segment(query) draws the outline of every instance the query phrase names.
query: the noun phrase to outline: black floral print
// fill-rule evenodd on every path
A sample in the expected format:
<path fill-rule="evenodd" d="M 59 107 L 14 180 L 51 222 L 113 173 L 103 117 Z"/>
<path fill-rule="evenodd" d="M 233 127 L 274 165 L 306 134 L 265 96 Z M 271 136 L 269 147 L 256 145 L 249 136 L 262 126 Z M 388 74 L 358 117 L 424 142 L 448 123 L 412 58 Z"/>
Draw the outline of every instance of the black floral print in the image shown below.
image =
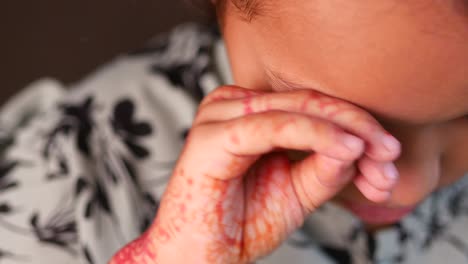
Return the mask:
<path fill-rule="evenodd" d="M 78 149 L 86 156 L 90 156 L 90 138 L 92 131 L 93 125 L 94 123 L 92 117 L 93 101 L 93 97 L 89 96 L 80 104 L 63 104 L 61 108 L 63 112 L 63 118 L 55 130 L 50 138 L 53 139 L 54 135 L 58 133 L 62 133 L 67 135 L 72 130 L 76 131 L 77 134 L 76 139 L 76 144 Z M 45 152 L 47 157 L 47 150 L 46 152 Z"/>
<path fill-rule="evenodd" d="M 82 250 L 84 255 L 86 259 L 89 264 L 94 264 L 95 262 L 87 246 L 83 246 Z"/>
<path fill-rule="evenodd" d="M 138 122 L 134 120 L 135 108 L 134 104 L 131 100 L 125 99 L 118 102 L 115 106 L 113 116 L 111 120 L 112 127 L 114 128 L 115 133 L 119 135 L 127 146 L 130 151 L 138 158 L 145 158 L 151 154 L 149 150 L 138 143 L 138 138 L 148 136 L 153 132 L 152 127 L 146 122 Z"/>
<path fill-rule="evenodd" d="M 10 203 L 6 202 L 2 201 L 4 202 L 0 202 L 0 227 L 2 228 L 18 235 L 28 236 L 31 234 L 31 230 L 29 228 L 20 226 L 16 223 L 12 222 L 7 219 L 7 216 L 10 216 L 19 211 L 18 209 L 13 207 Z"/>
<path fill-rule="evenodd" d="M 2 163 L 0 163 L 0 191 L 6 191 L 7 189 L 11 189 L 19 186 L 19 182 L 9 177 L 10 173 L 18 164 L 18 162 L 12 161 L 5 161 Z"/>
<path fill-rule="evenodd" d="M 321 245 L 321 250 L 326 254 L 332 258 L 335 262 L 335 263 L 346 264 L 351 264 L 352 262 L 351 256 L 349 252 L 347 250 L 341 249 L 324 245 L 322 247 Z"/>
<path fill-rule="evenodd" d="M 44 222 L 40 221 L 42 220 L 38 213 L 34 213 L 30 218 L 30 223 L 34 232 L 36 236 L 41 242 L 51 244 L 59 247 L 69 252 L 70 253 L 75 254 L 74 250 L 72 249 L 71 245 L 77 241 L 76 230 L 76 224 L 71 216 L 69 212 L 59 212 L 48 219 Z"/>
<path fill-rule="evenodd" d="M 159 202 L 152 194 L 148 193 L 144 193 L 143 195 L 143 199 L 145 207 L 146 207 L 144 211 L 149 213 L 143 215 L 142 219 L 140 222 L 140 233 L 144 233 L 151 224 L 156 214 L 159 207 Z"/>
<path fill-rule="evenodd" d="M 1 131 L 0 129 L 0 155 L 2 155 L 14 142 L 14 138 L 7 136 L 5 131 Z"/>
<path fill-rule="evenodd" d="M 189 60 L 181 60 L 176 57 L 171 61 L 156 61 L 151 67 L 151 72 L 165 77 L 177 88 L 182 89 L 190 94 L 194 98 L 199 102 L 205 95 L 205 94 L 200 81 L 204 75 L 214 70 L 213 62 L 209 58 L 213 50 L 213 39 L 219 37 L 219 31 L 215 28 L 205 32 L 210 34 L 202 34 L 196 35 L 191 32 L 186 32 L 186 38 L 183 42 L 176 38 L 176 40 L 171 39 L 172 45 L 182 47 L 186 45 L 186 49 L 193 49 L 193 57 Z M 198 44 L 194 47 L 186 43 L 192 43 L 194 42 Z M 165 48 L 170 52 L 170 48 Z"/>
<path fill-rule="evenodd" d="M 199 82 L 201 76 L 207 72 L 203 72 L 207 67 L 197 67 L 188 63 L 187 65 L 173 65 L 168 68 L 163 68 L 158 65 L 154 65 L 151 70 L 155 73 L 161 74 L 169 79 L 171 83 L 177 87 L 181 87 L 187 90 L 192 96 L 198 100 L 202 99 L 204 94 Z"/>
<path fill-rule="evenodd" d="M 92 217 L 98 207 L 103 211 L 108 214 L 112 213 L 107 194 L 104 189 L 102 185 L 98 180 L 93 183 L 88 182 L 84 177 L 80 177 L 77 181 L 75 191 L 75 196 L 79 196 L 84 190 L 90 189 L 92 193 L 91 197 L 87 201 L 84 213 L 84 218 L 88 218 Z"/>
<path fill-rule="evenodd" d="M 11 252 L 4 250 L 0 248 L 0 261 L 5 260 L 8 258 L 11 259 L 15 258 L 15 254 Z"/>

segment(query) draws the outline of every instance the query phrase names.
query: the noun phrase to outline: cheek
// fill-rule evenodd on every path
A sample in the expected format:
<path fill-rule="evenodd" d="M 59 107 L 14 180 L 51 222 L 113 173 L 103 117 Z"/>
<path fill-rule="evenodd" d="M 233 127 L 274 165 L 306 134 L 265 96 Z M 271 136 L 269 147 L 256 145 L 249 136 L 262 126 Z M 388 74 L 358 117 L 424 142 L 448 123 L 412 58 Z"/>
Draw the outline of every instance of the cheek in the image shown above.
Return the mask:
<path fill-rule="evenodd" d="M 412 206 L 417 204 L 426 198 L 439 187 L 442 178 L 440 162 L 432 158 L 430 162 L 426 160 L 424 163 L 418 165 L 414 164 L 396 164 L 400 172 L 400 179 L 394 190 L 390 203 L 400 206 Z"/>
<path fill-rule="evenodd" d="M 415 206 L 429 196 L 442 185 L 441 181 L 442 181 L 440 161 L 435 158 L 431 159 L 428 159 L 423 162 L 419 162 L 407 160 L 401 160 L 396 163 L 398 169 L 400 173 L 400 179 L 393 191 L 391 199 L 383 204 L 392 207 L 408 207 Z M 342 192 L 338 194 L 337 198 L 354 201 L 354 202 L 368 204 L 374 202 L 367 200 L 353 184 L 349 184 Z"/>

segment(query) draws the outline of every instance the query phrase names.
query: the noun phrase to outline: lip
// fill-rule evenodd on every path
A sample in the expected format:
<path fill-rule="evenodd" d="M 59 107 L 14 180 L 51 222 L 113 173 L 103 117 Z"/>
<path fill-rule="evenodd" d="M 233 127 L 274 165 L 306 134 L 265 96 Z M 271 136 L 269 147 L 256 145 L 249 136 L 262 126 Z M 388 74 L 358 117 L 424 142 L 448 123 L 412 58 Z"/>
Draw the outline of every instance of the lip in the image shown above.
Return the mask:
<path fill-rule="evenodd" d="M 342 201 L 342 205 L 348 209 L 356 216 L 364 222 L 370 224 L 378 224 L 376 225 L 385 224 L 390 224 L 394 223 L 398 221 L 413 211 L 416 207 L 388 207 L 375 205 L 361 204 L 351 202 L 347 201 Z"/>

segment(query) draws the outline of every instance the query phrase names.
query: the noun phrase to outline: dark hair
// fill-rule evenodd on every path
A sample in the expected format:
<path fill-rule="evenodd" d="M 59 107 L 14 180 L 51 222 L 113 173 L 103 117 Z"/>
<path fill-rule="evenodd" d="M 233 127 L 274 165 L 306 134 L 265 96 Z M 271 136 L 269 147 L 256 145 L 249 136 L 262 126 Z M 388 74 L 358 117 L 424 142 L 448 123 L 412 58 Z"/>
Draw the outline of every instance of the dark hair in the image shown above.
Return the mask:
<path fill-rule="evenodd" d="M 189 2 L 193 4 L 193 5 L 207 13 L 212 14 L 216 11 L 221 19 L 223 15 L 228 1 L 234 5 L 238 10 L 241 17 L 248 21 L 250 21 L 258 14 L 260 9 L 259 6 L 260 5 L 258 0 L 216 0 L 214 5 L 212 0 L 190 0 Z"/>
<path fill-rule="evenodd" d="M 227 1 L 231 1 L 234 6 L 239 10 L 242 17 L 250 21 L 257 15 L 260 9 L 259 6 L 259 1 L 257 0 L 221 0 L 221 2 Z"/>

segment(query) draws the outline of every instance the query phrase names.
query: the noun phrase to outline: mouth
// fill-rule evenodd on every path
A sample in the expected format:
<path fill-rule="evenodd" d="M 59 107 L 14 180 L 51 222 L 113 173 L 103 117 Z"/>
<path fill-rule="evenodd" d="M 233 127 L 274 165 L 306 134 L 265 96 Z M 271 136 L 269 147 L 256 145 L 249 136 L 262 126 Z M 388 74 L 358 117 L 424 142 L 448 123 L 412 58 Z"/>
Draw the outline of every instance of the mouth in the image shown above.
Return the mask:
<path fill-rule="evenodd" d="M 341 204 L 351 212 L 365 223 L 375 225 L 392 224 L 399 221 L 413 211 L 416 207 L 388 207 L 376 205 L 372 205 L 355 203 L 347 201 L 341 201 Z"/>

